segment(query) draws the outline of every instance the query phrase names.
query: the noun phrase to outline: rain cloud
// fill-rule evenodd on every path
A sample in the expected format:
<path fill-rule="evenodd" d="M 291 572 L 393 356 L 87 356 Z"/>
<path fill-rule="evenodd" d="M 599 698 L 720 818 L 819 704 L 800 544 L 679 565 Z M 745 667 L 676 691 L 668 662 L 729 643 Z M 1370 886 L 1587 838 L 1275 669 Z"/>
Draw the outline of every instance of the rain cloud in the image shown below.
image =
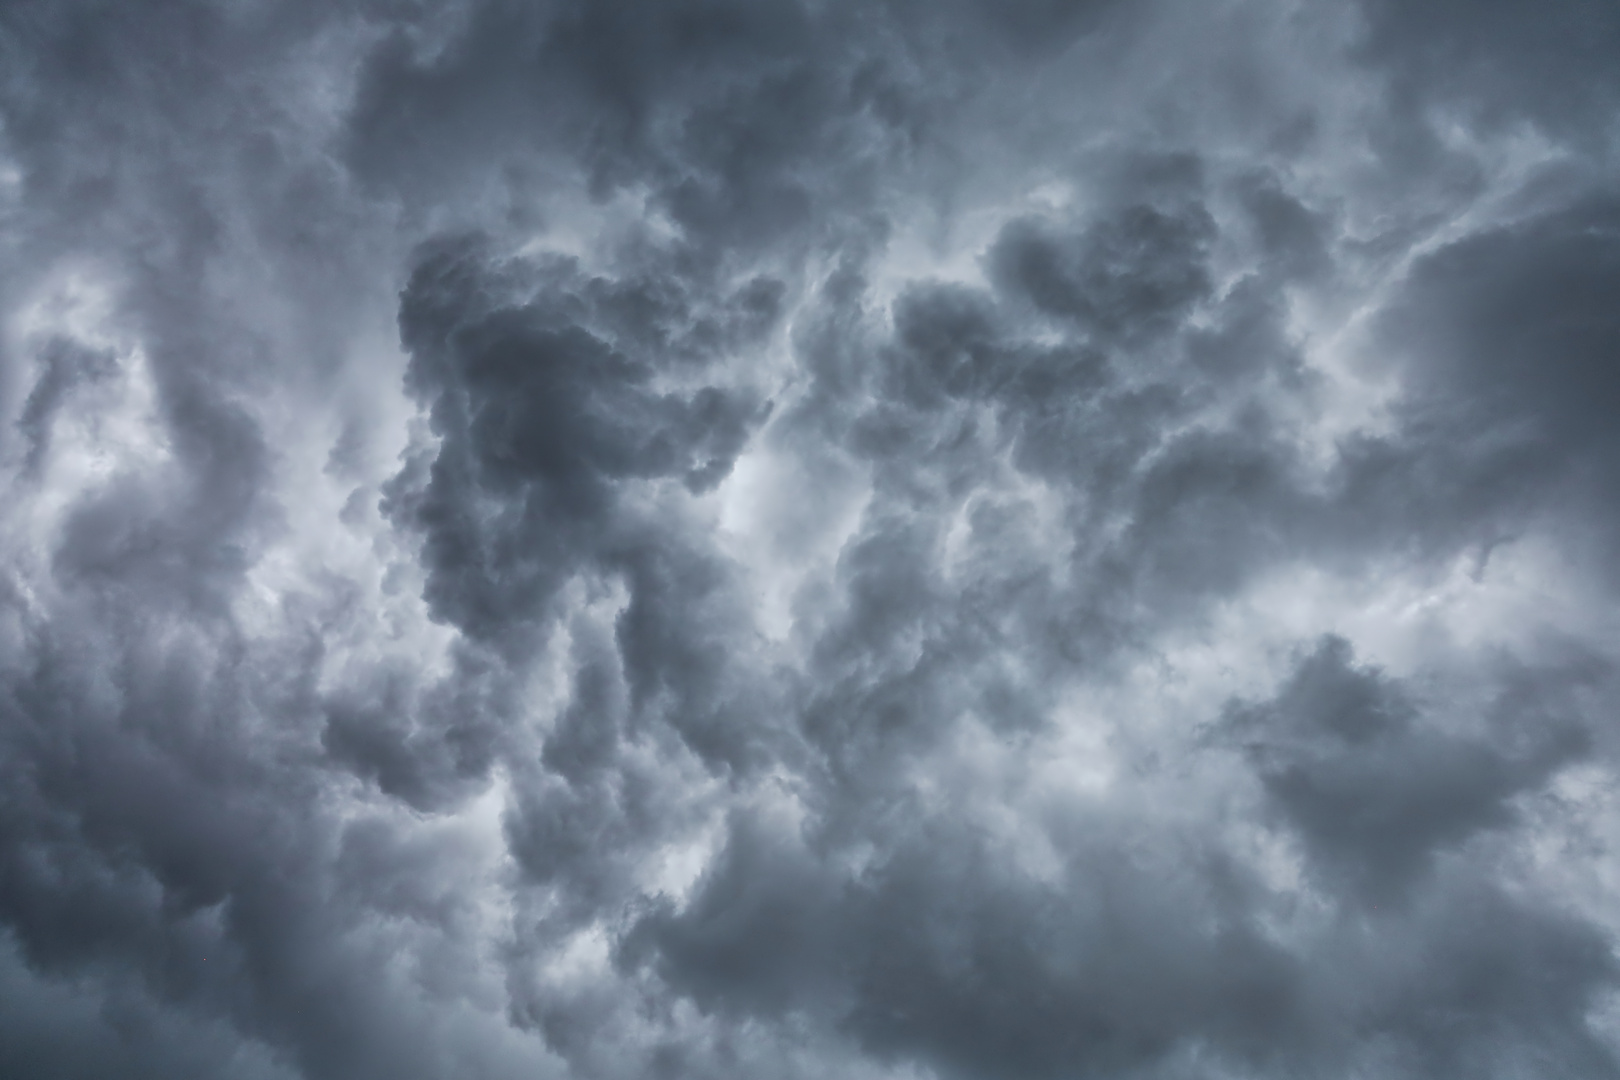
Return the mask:
<path fill-rule="evenodd" d="M 0 23 L 0 1077 L 288 1080 L 755 1077 L 956 1080 L 1620 1077 L 1620 512 L 1619 13 L 1608 3 L 1189 0 L 445 0 L 11 0 Z"/>

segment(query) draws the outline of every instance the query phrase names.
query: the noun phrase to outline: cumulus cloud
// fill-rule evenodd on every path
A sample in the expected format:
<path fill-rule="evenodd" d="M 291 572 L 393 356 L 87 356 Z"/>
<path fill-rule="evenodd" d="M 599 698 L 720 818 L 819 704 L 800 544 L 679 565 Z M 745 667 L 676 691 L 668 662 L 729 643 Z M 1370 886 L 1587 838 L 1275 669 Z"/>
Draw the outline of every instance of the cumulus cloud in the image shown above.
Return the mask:
<path fill-rule="evenodd" d="M 0 19 L 0 1074 L 22 1077 L 1072 1077 L 1620 1076 L 1616 514 L 1620 232 L 1614 176 L 1614 16 L 1605 5 L 1186 2 L 392 2 L 14 2 Z"/>

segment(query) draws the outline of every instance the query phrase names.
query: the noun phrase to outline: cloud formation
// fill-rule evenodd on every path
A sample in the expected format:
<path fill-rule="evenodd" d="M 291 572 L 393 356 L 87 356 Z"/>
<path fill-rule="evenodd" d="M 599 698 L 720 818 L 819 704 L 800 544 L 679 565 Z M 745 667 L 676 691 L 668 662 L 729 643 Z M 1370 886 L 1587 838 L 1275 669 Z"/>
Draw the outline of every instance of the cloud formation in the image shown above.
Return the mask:
<path fill-rule="evenodd" d="M 0 17 L 0 1076 L 201 1078 L 682 1077 L 1188 1078 L 1620 1076 L 1617 483 L 1620 479 L 1620 192 L 1614 187 L 1617 18 L 1606 4 L 1042 0 L 393 2 L 14 0 Z"/>

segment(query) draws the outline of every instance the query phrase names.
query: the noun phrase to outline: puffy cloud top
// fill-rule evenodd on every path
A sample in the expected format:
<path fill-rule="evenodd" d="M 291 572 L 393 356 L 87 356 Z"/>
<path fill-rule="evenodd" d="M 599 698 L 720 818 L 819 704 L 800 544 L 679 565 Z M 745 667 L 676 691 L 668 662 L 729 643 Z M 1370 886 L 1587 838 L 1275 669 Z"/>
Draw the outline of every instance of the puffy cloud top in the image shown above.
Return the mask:
<path fill-rule="evenodd" d="M 1620 1077 L 1620 572 L 1620 213 L 1616 10 L 1607 4 L 1040 0 L 603 0 L 10 2 L 0 17 L 0 1077 L 302 1079 L 836 1077 L 958 1080 Z"/>

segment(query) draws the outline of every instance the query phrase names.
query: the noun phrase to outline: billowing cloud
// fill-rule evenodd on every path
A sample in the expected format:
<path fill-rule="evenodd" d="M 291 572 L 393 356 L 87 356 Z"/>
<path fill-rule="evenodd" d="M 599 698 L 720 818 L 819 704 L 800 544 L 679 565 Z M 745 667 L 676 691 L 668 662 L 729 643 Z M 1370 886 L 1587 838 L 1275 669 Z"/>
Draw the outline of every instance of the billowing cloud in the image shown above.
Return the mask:
<path fill-rule="evenodd" d="M 1614 178 L 1615 17 L 1605 5 L 1111 2 L 293 2 L 14 3 L 0 17 L 0 1075 L 23 1077 L 731 1077 L 1620 1077 L 1618 591 L 1620 217 Z"/>

